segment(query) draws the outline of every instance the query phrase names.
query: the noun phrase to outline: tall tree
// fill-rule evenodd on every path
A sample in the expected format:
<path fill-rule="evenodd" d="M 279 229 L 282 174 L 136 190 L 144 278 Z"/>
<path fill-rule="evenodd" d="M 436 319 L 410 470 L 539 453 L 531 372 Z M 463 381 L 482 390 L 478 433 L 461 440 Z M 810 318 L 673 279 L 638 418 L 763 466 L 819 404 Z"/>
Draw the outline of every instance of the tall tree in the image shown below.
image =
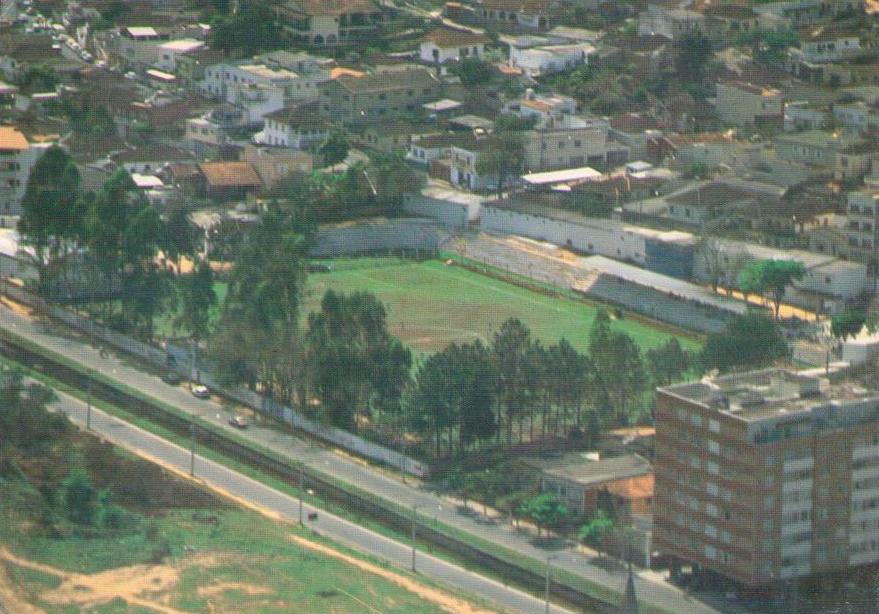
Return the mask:
<path fill-rule="evenodd" d="M 637 418 L 640 410 L 640 402 L 647 385 L 647 376 L 638 346 L 628 334 L 611 330 L 609 315 L 602 309 L 596 316 L 590 334 L 589 343 L 590 355 L 598 378 L 609 403 L 614 418 L 622 424 L 627 424 L 631 418 Z"/>
<path fill-rule="evenodd" d="M 743 292 L 756 293 L 763 295 L 769 294 L 774 305 L 775 319 L 779 318 L 780 308 L 788 287 L 805 276 L 806 272 L 805 266 L 801 262 L 793 260 L 783 260 L 766 259 L 750 262 L 739 274 L 739 285 Z"/>
<path fill-rule="evenodd" d="M 677 339 L 672 337 L 660 346 L 646 352 L 647 364 L 654 386 L 666 386 L 678 380 L 691 366 L 691 357 L 687 351 L 683 349 Z"/>
<path fill-rule="evenodd" d="M 541 528 L 547 529 L 557 527 L 567 515 L 568 511 L 565 505 L 561 502 L 557 496 L 551 493 L 541 493 L 524 502 L 520 510 L 523 516 L 530 518 L 538 527 L 538 535 L 539 537 Z"/>
<path fill-rule="evenodd" d="M 213 273 L 208 261 L 200 260 L 191 275 L 181 276 L 179 287 L 179 312 L 175 322 L 177 328 L 188 332 L 195 345 L 208 337 L 210 331 L 211 311 L 217 303 L 217 297 L 214 287 Z"/>
<path fill-rule="evenodd" d="M 327 138 L 320 146 L 318 152 L 321 156 L 324 164 L 330 166 L 335 170 L 335 166 L 341 163 L 347 158 L 350 147 L 349 141 L 344 133 L 338 129 L 329 134 Z"/>
<path fill-rule="evenodd" d="M 724 371 L 740 367 L 755 368 L 767 365 L 789 354 L 789 348 L 776 323 L 772 319 L 756 312 L 749 312 L 733 319 L 726 327 L 722 333 L 710 334 L 699 356 L 699 363 L 704 370 L 717 369 Z"/>
<path fill-rule="evenodd" d="M 49 280 L 51 265 L 56 264 L 72 247 L 82 231 L 83 211 L 78 205 L 80 185 L 80 175 L 71 157 L 59 146 L 51 146 L 38 160 L 31 170 L 22 202 L 22 214 L 18 223 L 18 230 L 24 244 L 34 248 L 34 260 L 39 276 L 40 291 L 45 291 Z"/>
<path fill-rule="evenodd" d="M 833 315 L 831 319 L 831 333 L 834 338 L 845 341 L 847 338 L 857 336 L 868 323 L 867 315 L 863 312 L 858 310 L 851 310 L 839 314 Z"/>
<path fill-rule="evenodd" d="M 532 382 L 528 380 L 529 373 L 527 361 L 527 356 L 532 343 L 530 331 L 519 319 L 511 318 L 504 322 L 493 338 L 492 347 L 493 359 L 497 369 L 498 402 L 498 425 L 505 424 L 508 445 L 513 444 L 513 425 L 523 413 Z"/>
<path fill-rule="evenodd" d="M 524 161 L 524 143 L 520 134 L 516 132 L 498 132 L 493 135 L 487 145 L 479 154 L 476 160 L 475 169 L 480 175 L 496 178 L 497 194 L 499 199 L 502 195 L 508 178 L 521 172 Z"/>

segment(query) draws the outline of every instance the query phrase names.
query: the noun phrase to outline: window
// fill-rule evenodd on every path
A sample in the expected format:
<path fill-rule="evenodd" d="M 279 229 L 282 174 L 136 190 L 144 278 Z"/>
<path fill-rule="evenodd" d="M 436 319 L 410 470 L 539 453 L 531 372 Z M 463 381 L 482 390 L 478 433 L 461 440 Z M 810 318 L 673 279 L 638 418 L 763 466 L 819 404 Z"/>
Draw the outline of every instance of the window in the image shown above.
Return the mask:
<path fill-rule="evenodd" d="M 718 420 L 714 419 L 709 419 L 709 431 L 713 433 L 719 433 L 720 431 L 720 424 Z"/>
<path fill-rule="evenodd" d="M 708 440 L 708 448 L 711 453 L 716 454 L 720 454 L 720 444 L 716 441 L 712 440 Z"/>

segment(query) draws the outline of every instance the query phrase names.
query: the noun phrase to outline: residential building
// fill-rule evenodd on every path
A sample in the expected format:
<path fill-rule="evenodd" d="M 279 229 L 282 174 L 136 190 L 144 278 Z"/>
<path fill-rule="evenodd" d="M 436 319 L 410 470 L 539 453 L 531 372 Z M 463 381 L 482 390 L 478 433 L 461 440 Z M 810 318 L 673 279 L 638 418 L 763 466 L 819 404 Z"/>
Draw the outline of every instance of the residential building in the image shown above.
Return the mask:
<path fill-rule="evenodd" d="M 304 106 L 284 108 L 266 115 L 263 130 L 254 135 L 254 142 L 258 144 L 298 149 L 308 151 L 314 151 L 326 140 L 330 133 L 331 127 L 327 119 L 319 114 L 316 105 L 312 104 Z"/>
<path fill-rule="evenodd" d="M 825 108 L 815 108 L 804 101 L 799 101 L 795 102 L 786 102 L 784 106 L 784 131 L 789 132 L 807 130 L 823 130 L 830 126 L 831 120 L 833 116 L 829 110 Z"/>
<path fill-rule="evenodd" d="M 441 94 L 441 83 L 431 71 L 423 68 L 417 68 L 381 72 L 357 76 L 343 75 L 321 86 L 320 113 L 334 120 L 350 125 L 361 125 L 374 121 L 418 113 L 424 103 L 439 98 Z"/>
<path fill-rule="evenodd" d="M 21 213 L 20 204 L 25 192 L 30 171 L 36 160 L 36 155 L 43 153 L 38 150 L 32 151 L 29 142 L 22 133 L 13 127 L 5 126 L 0 126 L 0 210 L 4 215 L 17 214 Z"/>
<path fill-rule="evenodd" d="M 485 34 L 443 27 L 429 32 L 419 46 L 419 56 L 422 61 L 434 64 L 443 64 L 447 62 L 455 62 L 468 58 L 483 58 L 485 53 L 485 45 L 491 41 Z"/>
<path fill-rule="evenodd" d="M 529 459 L 525 462 L 541 471 L 540 483 L 541 491 L 556 494 L 572 513 L 588 516 L 600 507 L 622 519 L 628 519 L 634 514 L 651 514 L 654 478 L 652 467 L 646 459 L 636 454 L 629 454 L 602 459 L 597 453 L 570 453 L 558 459 Z"/>
<path fill-rule="evenodd" d="M 425 166 L 429 165 L 431 161 L 444 157 L 448 157 L 453 146 L 459 145 L 465 148 L 469 147 L 475 139 L 472 133 L 461 132 L 425 136 L 418 138 L 413 138 L 409 145 L 409 150 L 406 157 L 409 161 Z"/>
<path fill-rule="evenodd" d="M 477 138 L 468 143 L 457 143 L 451 146 L 448 159 L 449 165 L 449 182 L 456 186 L 475 191 L 487 191 L 497 188 L 498 177 L 480 174 L 477 168 L 477 162 L 481 153 L 488 150 L 497 145 L 488 138 Z"/>
<path fill-rule="evenodd" d="M 505 105 L 503 112 L 512 113 L 524 118 L 535 117 L 540 121 L 544 121 L 554 117 L 559 118 L 565 115 L 573 115 L 576 111 L 576 101 L 571 97 L 560 95 L 544 95 L 535 93 L 533 89 L 529 88 L 523 97 L 512 101 Z"/>
<path fill-rule="evenodd" d="M 843 148 L 835 153 L 833 170 L 834 180 L 848 182 L 859 181 L 873 172 L 879 172 L 879 144 L 873 139 L 868 139 Z"/>
<path fill-rule="evenodd" d="M 209 67 L 205 71 L 205 77 L 200 86 L 200 90 L 208 97 L 220 99 L 235 104 L 242 91 L 257 89 L 265 91 L 272 91 L 275 98 L 279 96 L 282 102 L 316 99 L 319 94 L 318 85 L 328 78 L 328 71 L 310 74 L 306 77 L 281 66 L 246 61 L 237 64 L 225 63 Z"/>
<path fill-rule="evenodd" d="M 874 106 L 861 101 L 846 103 L 838 103 L 833 105 L 833 117 L 838 125 L 862 133 L 868 130 L 874 130 L 879 128 L 879 110 Z"/>
<path fill-rule="evenodd" d="M 223 147 L 229 143 L 232 132 L 247 125 L 248 121 L 244 111 L 237 107 L 227 104 L 222 104 L 200 117 L 187 119 L 185 124 L 184 143 L 194 151 L 197 157 L 202 158 L 218 154 Z"/>
<path fill-rule="evenodd" d="M 714 41 L 728 43 L 734 43 L 738 37 L 742 34 L 759 28 L 759 16 L 749 7 L 745 5 L 726 4 L 711 4 L 704 7 L 703 14 L 705 18 L 704 28 L 706 35 Z"/>
<path fill-rule="evenodd" d="M 686 35 L 699 31 L 704 32 L 705 28 L 705 16 L 701 13 L 682 8 L 669 8 L 654 4 L 648 4 L 647 10 L 640 13 L 638 17 L 638 34 L 648 36 L 659 35 L 675 41 Z"/>
<path fill-rule="evenodd" d="M 753 10 L 760 16 L 761 27 L 772 29 L 798 28 L 829 21 L 841 13 L 851 13 L 862 12 L 865 4 L 864 0 L 785 0 L 766 3 L 753 6 Z"/>
<path fill-rule="evenodd" d="M 261 147 L 248 144 L 243 148 L 241 160 L 251 165 L 260 179 L 265 189 L 269 190 L 281 180 L 293 174 L 308 174 L 314 169 L 314 160 L 312 155 L 306 152 L 288 148 L 266 147 Z"/>
<path fill-rule="evenodd" d="M 608 140 L 609 125 L 605 120 L 595 119 L 584 119 L 570 114 L 559 117 L 552 116 L 542 121 L 532 130 L 525 132 L 524 140 L 525 166 L 526 172 L 530 172 L 588 166 L 599 168 L 606 168 L 620 165 L 628 161 L 628 148 L 621 144 Z"/>
<path fill-rule="evenodd" d="M 767 369 L 660 388 L 656 394 L 656 442 L 653 547 L 679 564 L 692 564 L 750 586 L 766 586 L 797 577 L 843 571 L 849 567 L 879 561 L 879 406 L 879 395 L 850 382 L 833 383 L 822 377 L 778 369 Z"/>
<path fill-rule="evenodd" d="M 739 81 L 717 82 L 716 111 L 724 123 L 740 126 L 782 126 L 784 119 L 784 96 L 780 90 L 767 88 Z"/>
<path fill-rule="evenodd" d="M 797 133 L 786 133 L 775 138 L 775 146 L 779 159 L 805 163 L 820 167 L 832 168 L 836 152 L 855 144 L 859 139 L 853 135 L 837 132 L 811 130 Z"/>
<path fill-rule="evenodd" d="M 589 43 L 574 43 L 549 45 L 535 44 L 529 39 L 520 40 L 510 44 L 510 65 L 522 70 L 523 74 L 532 78 L 563 71 L 571 69 L 581 65 L 588 64 L 589 56 L 596 52 L 596 48 Z"/>
<path fill-rule="evenodd" d="M 879 191 L 870 188 L 847 193 L 847 212 L 848 222 L 846 230 L 851 257 L 867 265 L 869 274 L 876 276 L 879 271 L 879 217 Z"/>
<path fill-rule="evenodd" d="M 187 162 L 193 159 L 192 154 L 180 148 L 158 144 L 128 149 L 113 154 L 109 157 L 117 166 L 123 168 L 130 174 L 152 175 L 168 164 Z"/>
<path fill-rule="evenodd" d="M 157 46 L 157 60 L 155 65 L 160 69 L 167 72 L 176 73 L 178 57 L 185 55 L 192 54 L 205 48 L 205 42 L 194 39 L 179 39 L 166 42 Z"/>
<path fill-rule="evenodd" d="M 198 165 L 202 180 L 202 188 L 205 196 L 219 200 L 227 200 L 242 199 L 249 195 L 260 191 L 263 187 L 262 181 L 251 163 L 244 161 L 236 162 L 206 162 Z"/>
<path fill-rule="evenodd" d="M 831 34 L 821 35 L 800 42 L 800 49 L 792 51 L 797 57 L 808 63 L 822 63 L 848 60 L 863 54 L 859 36 L 846 36 Z"/>
<path fill-rule="evenodd" d="M 555 0 L 479 0 L 475 6 L 476 12 L 483 21 L 513 29 L 538 30 L 546 30 L 551 27 L 553 10 L 560 3 Z"/>
<path fill-rule="evenodd" d="M 381 3 L 370 0 L 287 0 L 275 7 L 278 16 L 284 25 L 294 36 L 307 43 L 317 46 L 333 46 L 349 44 L 361 40 L 378 31 L 386 20 L 386 15 Z"/>
<path fill-rule="evenodd" d="M 115 60 L 125 67 L 140 70 L 156 64 L 159 59 L 158 46 L 170 40 L 170 33 L 148 26 L 140 26 L 138 27 L 122 27 L 108 40 L 107 50 Z"/>

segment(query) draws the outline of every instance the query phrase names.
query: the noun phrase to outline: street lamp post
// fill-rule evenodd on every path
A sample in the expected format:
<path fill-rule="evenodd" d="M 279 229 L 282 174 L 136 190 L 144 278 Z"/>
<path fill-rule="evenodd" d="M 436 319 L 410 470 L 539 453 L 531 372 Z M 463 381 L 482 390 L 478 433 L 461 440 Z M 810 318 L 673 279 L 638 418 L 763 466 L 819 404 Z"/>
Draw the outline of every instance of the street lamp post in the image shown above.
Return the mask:
<path fill-rule="evenodd" d="M 304 485 L 304 473 L 303 466 L 301 463 L 299 466 L 299 518 L 299 524 L 302 525 L 303 523 L 303 507 Z"/>
<path fill-rule="evenodd" d="M 92 401 L 91 397 L 92 393 L 92 377 L 93 373 L 90 369 L 87 374 L 87 403 L 86 422 L 86 426 L 87 430 L 91 430 L 91 413 Z"/>
<path fill-rule="evenodd" d="M 421 504 L 413 504 L 412 508 L 411 531 L 411 544 L 412 548 L 411 557 L 411 570 L 414 574 L 416 571 L 416 533 L 417 511 Z"/>
<path fill-rule="evenodd" d="M 548 555 L 546 562 L 545 589 L 545 614 L 550 614 L 550 597 L 551 575 L 551 562 L 558 557 L 556 555 Z"/>
<path fill-rule="evenodd" d="M 190 475 L 194 477 L 195 457 L 196 433 L 196 427 L 194 422 L 190 423 L 191 446 L 190 471 Z"/>

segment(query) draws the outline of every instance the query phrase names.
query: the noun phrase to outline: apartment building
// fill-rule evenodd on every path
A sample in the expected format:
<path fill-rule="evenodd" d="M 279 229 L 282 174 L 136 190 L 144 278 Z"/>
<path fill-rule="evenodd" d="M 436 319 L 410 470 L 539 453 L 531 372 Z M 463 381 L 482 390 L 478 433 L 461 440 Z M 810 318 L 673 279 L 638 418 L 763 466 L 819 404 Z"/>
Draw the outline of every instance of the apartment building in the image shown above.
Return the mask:
<path fill-rule="evenodd" d="M 530 172 L 588 166 L 604 168 L 621 164 L 628 160 L 628 147 L 608 140 L 609 125 L 606 121 L 598 119 L 585 119 L 570 115 L 564 115 L 558 118 L 550 116 L 533 129 L 526 132 L 524 140 L 525 166 L 526 171 Z"/>
<path fill-rule="evenodd" d="M 551 27 L 550 23 L 554 9 L 559 3 L 555 0 L 480 0 L 474 7 L 478 16 L 484 21 L 508 28 L 530 30 L 546 30 Z"/>
<path fill-rule="evenodd" d="M 786 579 L 842 569 L 879 560 L 879 394 L 850 382 L 830 383 L 827 379 L 780 369 L 768 369 L 657 389 L 654 530 L 654 548 L 679 563 L 695 565 L 751 586 L 765 586 Z"/>
<path fill-rule="evenodd" d="M 847 213 L 848 224 L 847 228 L 848 244 L 851 257 L 865 263 L 868 268 L 868 273 L 876 275 L 879 264 L 879 219 L 879 192 L 875 189 L 865 189 L 857 191 L 850 192 L 847 197 L 848 208 Z"/>
<path fill-rule="evenodd" d="M 638 19 L 638 34 L 644 36 L 660 35 L 672 40 L 679 39 L 692 33 L 705 30 L 705 16 L 701 13 L 682 8 L 669 8 L 654 4 L 648 4 L 647 10 L 640 13 Z"/>
<path fill-rule="evenodd" d="M 328 78 L 328 74 L 311 78 L 305 78 L 297 73 L 277 65 L 262 63 L 243 62 L 238 64 L 224 63 L 206 68 L 204 79 L 200 85 L 200 89 L 206 96 L 234 103 L 242 90 L 255 87 L 265 89 L 270 88 L 279 92 L 284 100 L 303 100 L 317 98 L 319 90 L 317 84 Z"/>
<path fill-rule="evenodd" d="M 439 64 L 457 61 L 468 58 L 484 58 L 486 44 L 490 43 L 490 38 L 485 34 L 443 27 L 433 30 L 427 34 L 419 46 L 419 58 L 424 62 Z"/>
<path fill-rule="evenodd" d="M 784 119 L 784 97 L 781 91 L 770 88 L 766 88 L 749 83 L 735 81 L 717 83 L 716 110 L 718 115 L 724 123 L 740 126 L 758 126 L 772 124 L 782 126 Z"/>
<path fill-rule="evenodd" d="M 25 192 L 30 170 L 36 159 L 34 155 L 38 152 L 33 151 L 24 135 L 14 128 L 6 126 L 0 126 L 0 213 L 7 215 L 20 213 L 20 204 Z"/>
<path fill-rule="evenodd" d="M 288 0 L 274 8 L 280 20 L 299 40 L 317 46 L 334 46 L 348 44 L 364 38 L 377 31 L 385 21 L 385 12 L 380 3 L 369 0 Z"/>
<path fill-rule="evenodd" d="M 254 143 L 303 150 L 314 151 L 326 140 L 329 135 L 331 127 L 328 121 L 317 113 L 316 105 L 308 105 L 305 107 L 285 108 L 269 114 L 265 116 L 265 125 L 262 131 L 254 135 Z"/>
<path fill-rule="evenodd" d="M 418 113 L 424 103 L 435 100 L 441 96 L 441 83 L 429 70 L 422 68 L 396 70 L 358 76 L 343 75 L 321 86 L 320 113 L 334 120 L 351 125 L 356 125 Z"/>

